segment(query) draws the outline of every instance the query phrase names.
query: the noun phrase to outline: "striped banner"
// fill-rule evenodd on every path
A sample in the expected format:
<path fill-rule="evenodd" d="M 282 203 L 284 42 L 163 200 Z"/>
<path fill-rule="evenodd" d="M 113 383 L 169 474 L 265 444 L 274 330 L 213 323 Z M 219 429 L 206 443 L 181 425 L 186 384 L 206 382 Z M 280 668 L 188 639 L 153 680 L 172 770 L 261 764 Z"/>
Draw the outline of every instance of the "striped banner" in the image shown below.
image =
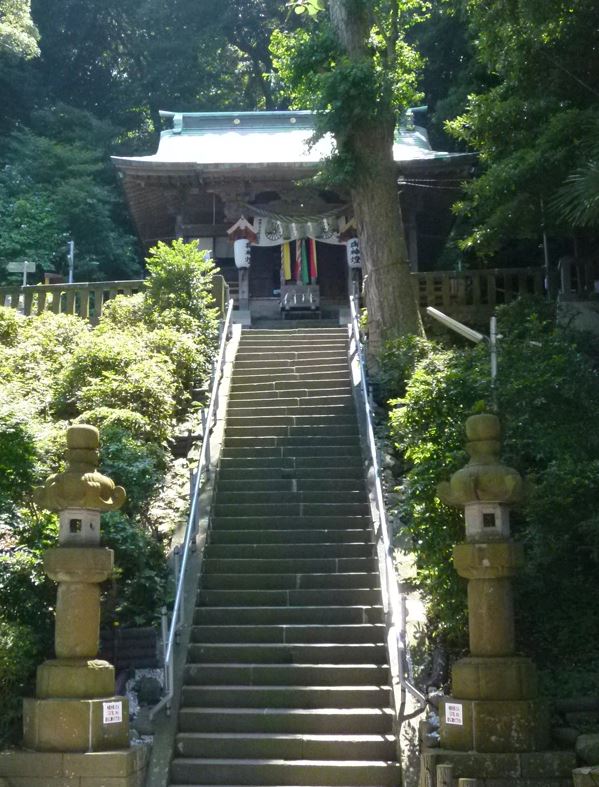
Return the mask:
<path fill-rule="evenodd" d="M 291 250 L 289 242 L 284 242 L 281 246 L 282 268 L 283 274 L 283 278 L 286 282 L 292 279 L 291 264 Z"/>
<path fill-rule="evenodd" d="M 309 241 L 309 272 L 311 283 L 315 283 L 317 279 L 318 275 L 317 253 L 316 242 L 312 237 Z"/>

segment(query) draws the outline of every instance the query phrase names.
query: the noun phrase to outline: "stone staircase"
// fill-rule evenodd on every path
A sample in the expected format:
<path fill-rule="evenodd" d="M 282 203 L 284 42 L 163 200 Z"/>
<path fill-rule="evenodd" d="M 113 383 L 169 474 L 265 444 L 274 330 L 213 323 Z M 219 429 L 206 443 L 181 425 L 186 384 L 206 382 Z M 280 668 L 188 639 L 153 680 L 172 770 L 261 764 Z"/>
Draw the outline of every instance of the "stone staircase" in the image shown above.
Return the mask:
<path fill-rule="evenodd" d="M 400 785 L 401 777 L 396 752 L 378 578 L 347 357 L 347 332 L 342 329 L 245 330 L 235 362 L 210 538 L 205 555 L 183 687 L 174 756 L 171 765 L 171 785 Z"/>

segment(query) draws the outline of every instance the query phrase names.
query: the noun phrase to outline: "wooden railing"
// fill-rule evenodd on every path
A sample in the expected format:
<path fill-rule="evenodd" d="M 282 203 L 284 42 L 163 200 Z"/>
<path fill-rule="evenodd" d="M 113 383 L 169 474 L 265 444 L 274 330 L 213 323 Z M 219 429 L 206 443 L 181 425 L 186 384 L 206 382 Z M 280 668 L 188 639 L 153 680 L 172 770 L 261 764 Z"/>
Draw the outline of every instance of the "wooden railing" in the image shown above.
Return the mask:
<path fill-rule="evenodd" d="M 463 322 L 479 324 L 489 320 L 497 305 L 506 304 L 521 296 L 528 295 L 544 296 L 544 268 L 515 268 L 513 269 L 494 269 L 459 272 L 438 271 L 413 273 L 417 286 L 417 297 L 422 311 L 428 306 L 432 306 Z"/>
<path fill-rule="evenodd" d="M 127 280 L 122 281 L 88 282 L 68 284 L 66 283 L 41 285 L 0 287 L 0 305 L 15 308 L 25 315 L 40 314 L 45 311 L 76 315 L 95 324 L 100 320 L 105 302 L 119 295 L 132 295 L 143 290 L 144 280 Z M 218 275 L 214 277 L 213 294 L 221 315 L 225 312 L 228 296 L 228 287 L 222 276 Z"/>

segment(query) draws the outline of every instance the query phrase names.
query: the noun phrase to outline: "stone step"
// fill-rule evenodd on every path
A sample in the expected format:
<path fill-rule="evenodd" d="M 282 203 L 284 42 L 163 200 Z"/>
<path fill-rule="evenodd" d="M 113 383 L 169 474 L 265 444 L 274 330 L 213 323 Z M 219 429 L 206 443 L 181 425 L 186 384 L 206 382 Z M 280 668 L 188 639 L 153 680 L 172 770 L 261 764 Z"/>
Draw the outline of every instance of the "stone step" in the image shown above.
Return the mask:
<path fill-rule="evenodd" d="M 214 517 L 212 521 L 212 531 L 233 530 L 255 530 L 263 527 L 265 531 L 272 531 L 278 527 L 284 530 L 300 529 L 299 530 L 312 528 L 325 530 L 332 529 L 355 529 L 360 528 L 365 529 L 370 528 L 370 517 L 364 516 L 320 516 L 286 517 L 283 524 L 278 516 L 266 517 L 262 516 L 252 517 L 248 516 L 234 517 Z"/>
<path fill-rule="evenodd" d="M 359 479 L 363 482 L 361 453 L 352 451 L 349 456 L 341 452 L 345 446 L 338 446 L 334 448 L 341 453 L 328 456 L 305 456 L 282 457 L 281 453 L 289 450 L 284 448 L 265 448 L 259 456 L 253 456 L 251 450 L 249 454 L 244 453 L 249 449 L 241 448 L 222 450 L 225 455 L 221 459 L 219 479 L 230 481 L 238 479 L 240 475 L 244 478 L 255 480 L 274 478 L 309 478 L 334 479 L 340 478 Z M 324 459 L 326 464 L 318 465 L 318 459 Z M 244 468 L 242 473 L 239 468 Z"/>
<path fill-rule="evenodd" d="M 340 504 L 344 505 L 351 504 L 365 503 L 367 499 L 365 490 L 325 490 L 316 491 L 290 491 L 286 492 L 257 490 L 239 491 L 229 491 L 223 494 L 221 498 L 228 502 L 219 505 L 276 505 L 289 506 L 299 504 L 322 504 L 333 505 Z M 281 514 L 286 511 L 297 513 L 288 508 L 281 508 Z"/>
<path fill-rule="evenodd" d="M 397 763 L 384 761 L 314 760 L 278 760 L 274 759 L 252 760 L 179 758 L 175 756 L 171 765 L 171 785 L 182 784 L 204 785 L 208 784 L 233 785 L 259 785 L 266 787 L 273 785 L 294 785 L 298 786 L 319 785 L 357 785 L 385 787 L 389 785 L 397 786 L 401 778 L 401 769 Z"/>
<path fill-rule="evenodd" d="M 361 530 L 334 529 L 324 530 L 311 529 L 267 530 L 223 530 L 212 530 L 210 534 L 210 544 L 273 544 L 336 543 L 373 543 L 371 534 L 367 529 Z"/>
<path fill-rule="evenodd" d="M 373 543 L 365 543 L 277 544 L 223 544 L 209 543 L 205 549 L 204 560 L 209 561 L 214 559 L 241 560 L 251 562 L 269 560 L 294 560 L 316 559 L 371 558 L 374 553 Z"/>
<path fill-rule="evenodd" d="M 248 401 L 257 404 L 260 400 L 269 403 L 293 399 L 299 402 L 312 401 L 318 401 L 328 399 L 339 399 L 344 400 L 352 396 L 352 391 L 349 381 L 347 385 L 328 387 L 321 390 L 315 387 L 310 389 L 299 387 L 283 389 L 269 389 L 261 390 L 261 386 L 249 386 L 250 390 L 231 392 L 229 398 L 230 406 L 236 406 L 238 402 Z"/>
<path fill-rule="evenodd" d="M 324 428 L 329 429 L 329 434 L 334 435 L 341 429 L 345 429 L 345 434 L 357 434 L 357 425 L 355 415 L 343 408 L 331 409 L 325 411 L 302 414 L 287 413 L 277 414 L 265 413 L 261 410 L 254 410 L 253 414 L 242 414 L 234 413 L 227 416 L 226 425 L 226 431 L 229 435 L 232 429 L 243 427 L 253 430 L 255 434 L 276 434 L 281 432 L 261 431 L 268 427 L 285 427 L 288 431 L 282 434 L 293 434 L 297 428 L 308 429 L 315 426 L 318 431 Z"/>
<path fill-rule="evenodd" d="M 300 370 L 306 367 L 324 367 L 329 368 L 348 367 L 348 359 L 336 350 L 315 350 L 293 351 L 284 353 L 273 351 L 261 353 L 238 353 L 235 359 L 234 374 L 242 370 L 251 369 L 259 370 L 262 374 L 267 370 L 277 370 L 288 368 Z"/>
<path fill-rule="evenodd" d="M 252 328 L 244 329 L 242 333 L 242 340 L 247 339 L 268 339 L 270 343 L 278 338 L 282 339 L 286 337 L 293 338 L 301 338 L 305 337 L 311 340 L 315 337 L 319 336 L 326 337 L 348 337 L 348 330 L 346 326 L 340 327 L 313 327 L 307 328 L 299 326 L 293 326 L 288 323 L 280 328 Z"/>
<path fill-rule="evenodd" d="M 198 643 L 277 643 L 281 644 L 312 643 L 327 643 L 331 644 L 350 643 L 354 644 L 371 643 L 379 644 L 384 642 L 385 628 L 382 624 L 325 625 L 299 624 L 301 625 L 263 626 L 250 625 L 244 626 L 193 626 L 191 632 L 191 641 Z M 320 685 L 316 681 L 313 685 Z"/>
<path fill-rule="evenodd" d="M 183 707 L 203 707 L 304 708 L 321 708 L 388 707 L 390 703 L 390 687 L 362 686 L 328 686 L 324 687 L 314 686 L 236 686 L 232 685 L 188 686 L 183 685 L 181 695 L 181 703 Z"/>
<path fill-rule="evenodd" d="M 293 444 L 289 440 L 305 441 L 296 444 L 317 445 L 319 440 L 326 442 L 336 442 L 341 437 L 352 437 L 354 441 L 358 441 L 358 429 L 357 424 L 355 420 L 342 423 L 334 422 L 332 424 L 322 423 L 304 425 L 300 422 L 287 425 L 258 425 L 257 423 L 245 425 L 226 424 L 225 444 L 230 446 L 232 438 L 256 440 L 260 444 L 258 438 L 288 438 L 286 445 Z"/>
<path fill-rule="evenodd" d="M 379 587 L 379 577 L 377 573 L 371 572 L 354 572 L 345 574 L 243 574 L 239 573 L 229 574 L 207 574 L 202 577 L 202 588 L 206 590 L 230 590 L 234 589 L 263 590 L 323 589 L 347 589 L 352 588 L 373 589 Z"/>
<path fill-rule="evenodd" d="M 362 664 L 363 665 L 339 664 L 298 665 L 294 664 L 229 664 L 201 664 L 187 665 L 184 674 L 184 683 L 188 685 L 194 684 L 203 685 L 281 685 L 291 686 L 296 685 L 387 685 L 389 677 L 388 667 L 384 665 Z"/>
<path fill-rule="evenodd" d="M 273 380 L 256 380 L 252 378 L 244 382 L 232 383 L 229 397 L 233 399 L 264 394 L 282 393 L 285 397 L 288 391 L 292 391 L 294 396 L 303 396 L 305 391 L 305 396 L 327 396 L 329 391 L 351 391 L 351 382 L 348 374 L 331 377 L 323 374 L 309 379 L 304 375 L 298 374 L 289 379 Z"/>
<path fill-rule="evenodd" d="M 272 362 L 279 363 L 324 359 L 328 359 L 335 363 L 345 362 L 349 364 L 348 351 L 348 346 L 346 342 L 336 344 L 326 343 L 328 344 L 319 343 L 314 345 L 303 343 L 297 343 L 292 346 L 279 345 L 270 347 L 266 345 L 239 345 L 235 359 L 235 364 L 242 362 L 247 363 L 251 362 L 262 363 Z"/>
<path fill-rule="evenodd" d="M 323 404 L 315 407 L 309 399 L 302 405 L 279 406 L 269 407 L 257 407 L 252 404 L 248 404 L 244 407 L 229 407 L 229 414 L 227 418 L 227 424 L 234 423 L 233 419 L 244 418 L 250 418 L 261 424 L 265 422 L 275 424 L 279 422 L 272 419 L 285 419 L 279 423 L 296 423 L 295 419 L 300 419 L 297 423 L 327 423 L 332 425 L 338 422 L 342 424 L 344 420 L 355 421 L 356 416 L 352 399 L 349 396 L 344 404 Z"/>
<path fill-rule="evenodd" d="M 242 412 L 248 409 L 267 414 L 277 414 L 277 410 L 284 410 L 288 413 L 290 408 L 300 409 L 298 414 L 306 414 L 323 412 L 337 408 L 343 408 L 350 412 L 355 414 L 355 406 L 353 396 L 349 393 L 320 396 L 280 396 L 239 398 L 229 402 L 228 413 L 235 413 Z"/>
<path fill-rule="evenodd" d="M 369 708 L 301 710 L 302 709 L 184 708 L 179 715 L 180 729 L 185 732 L 190 731 L 275 733 L 342 734 L 387 734 L 391 732 L 393 715 L 390 709 Z"/>
<path fill-rule="evenodd" d="M 270 574 L 293 573 L 303 574 L 308 573 L 339 573 L 372 572 L 377 569 L 375 557 L 318 557 L 300 558 L 302 557 L 269 559 L 255 557 L 250 559 L 222 557 L 217 559 L 208 557 L 203 560 L 202 564 L 203 572 L 207 574 L 221 573 L 265 573 Z"/>
<path fill-rule="evenodd" d="M 381 644 L 364 643 L 360 644 L 330 644 L 326 643 L 270 644 L 258 643 L 250 644 L 228 643 L 221 644 L 209 643 L 190 643 L 188 651 L 188 663 L 239 663 L 250 662 L 254 663 L 313 664 L 325 663 L 368 664 L 386 664 L 387 660 L 385 645 Z"/>
<path fill-rule="evenodd" d="M 227 496 L 231 493 L 277 493 L 284 492 L 287 500 L 287 494 L 294 493 L 305 493 L 325 492 L 329 495 L 337 493 L 364 493 L 364 483 L 358 478 L 343 478 L 339 479 L 321 478 L 299 479 L 291 478 L 240 479 L 236 480 L 219 479 L 217 487 L 219 493 Z"/>
<path fill-rule="evenodd" d="M 383 608 L 379 605 L 366 604 L 344 605 L 319 605 L 316 610 L 313 606 L 284 607 L 280 606 L 240 606 L 196 607 L 194 611 L 194 625 L 270 625 L 309 624 L 314 623 L 315 618 L 322 624 L 359 624 L 383 622 Z"/>
<path fill-rule="evenodd" d="M 229 439 L 223 449 L 223 455 L 221 459 L 221 475 L 224 468 L 235 466 L 249 470 L 253 468 L 257 470 L 276 469 L 280 477 L 288 476 L 290 470 L 318 470 L 323 467 L 341 471 L 348 469 L 359 468 L 359 476 L 363 477 L 363 461 L 359 443 L 354 437 L 335 438 L 334 445 L 319 440 L 319 445 L 302 444 L 298 445 L 293 444 L 289 445 L 290 439 L 262 438 L 259 445 L 252 447 L 251 441 L 246 438 Z M 305 474 L 299 477 L 312 477 Z M 299 438 L 301 442 L 306 442 L 303 438 Z M 321 477 L 319 471 L 316 477 Z M 244 473 L 239 474 L 244 477 Z"/>
<path fill-rule="evenodd" d="M 205 733 L 184 733 L 177 735 L 175 749 L 178 757 L 225 758 L 257 758 L 295 760 L 307 759 L 392 760 L 396 753 L 396 741 L 393 735 L 357 735 L 353 736 L 331 735 L 267 734 Z"/>
<path fill-rule="evenodd" d="M 246 337 L 242 336 L 239 343 L 239 351 L 243 352 L 252 351 L 268 351 L 269 349 L 281 352 L 298 349 L 311 349 L 316 347 L 328 348 L 343 352 L 347 348 L 349 343 L 347 335 L 334 337 L 330 336 L 304 338 L 298 337 L 290 338 L 288 337 L 280 341 L 272 341 L 271 337 L 264 338 L 250 337 Z"/>
<path fill-rule="evenodd" d="M 306 503 L 301 502 L 293 503 L 221 503 L 217 502 L 213 508 L 214 516 L 277 516 L 281 517 L 312 516 L 347 516 L 368 515 L 370 506 L 365 502 L 331 503 L 322 502 Z"/>
<path fill-rule="evenodd" d="M 349 381 L 349 366 L 345 362 L 340 364 L 332 364 L 328 363 L 320 365 L 313 363 L 303 366 L 297 364 L 293 367 L 266 367 L 258 369 L 252 368 L 246 369 L 242 368 L 232 371 L 232 386 L 264 383 L 269 384 L 273 382 L 300 382 L 302 387 L 309 387 L 306 382 L 315 380 L 322 384 L 323 380 L 329 382 L 341 380 Z"/>
<path fill-rule="evenodd" d="M 350 387 L 349 369 L 345 366 L 339 369 L 332 370 L 328 368 L 303 369 L 301 373 L 289 370 L 272 373 L 257 374 L 252 371 L 244 371 L 233 375 L 231 385 L 234 392 L 242 391 L 252 390 L 251 386 L 255 386 L 257 390 L 281 389 L 279 390 L 302 388 L 316 390 L 325 390 L 345 386 Z"/>
<path fill-rule="evenodd" d="M 378 589 L 348 588 L 335 589 L 333 593 L 328 589 L 315 589 L 285 590 L 244 590 L 242 594 L 235 590 L 200 590 L 198 596 L 198 606 L 222 606 L 229 607 L 241 602 L 244 606 L 282 606 L 286 607 L 327 606 L 333 601 L 337 605 L 373 605 L 380 602 L 380 593 Z M 318 619 L 318 614 L 313 611 L 313 617 Z M 227 561 L 228 566 L 236 561 Z M 240 572 L 244 570 L 244 566 L 239 568 Z"/>

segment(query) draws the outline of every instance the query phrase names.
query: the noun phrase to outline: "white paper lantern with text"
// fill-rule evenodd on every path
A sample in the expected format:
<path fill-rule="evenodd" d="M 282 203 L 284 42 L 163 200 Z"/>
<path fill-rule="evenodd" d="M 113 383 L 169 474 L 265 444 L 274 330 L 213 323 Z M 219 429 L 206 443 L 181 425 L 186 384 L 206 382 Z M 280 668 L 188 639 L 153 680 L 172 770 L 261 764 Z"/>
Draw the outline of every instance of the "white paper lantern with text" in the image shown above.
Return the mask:
<path fill-rule="evenodd" d="M 362 266 L 361 261 L 360 244 L 358 238 L 352 238 L 347 241 L 347 261 L 349 269 L 360 269 Z"/>
<path fill-rule="evenodd" d="M 234 254 L 235 264 L 238 269 L 246 269 L 250 267 L 251 259 L 251 249 L 250 242 L 246 239 L 240 239 L 235 241 L 234 246 Z"/>

